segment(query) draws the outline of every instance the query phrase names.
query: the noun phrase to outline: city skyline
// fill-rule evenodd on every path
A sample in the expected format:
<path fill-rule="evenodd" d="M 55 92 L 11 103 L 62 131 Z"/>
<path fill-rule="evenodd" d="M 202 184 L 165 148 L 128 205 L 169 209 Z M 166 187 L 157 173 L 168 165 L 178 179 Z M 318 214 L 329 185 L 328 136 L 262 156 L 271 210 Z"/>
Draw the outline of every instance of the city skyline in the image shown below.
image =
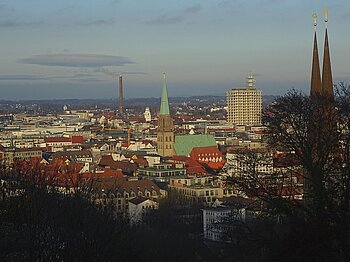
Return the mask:
<path fill-rule="evenodd" d="M 244 86 L 245 78 L 248 73 L 253 73 L 257 80 L 257 88 L 261 89 L 264 95 L 272 94 L 281 95 L 293 87 L 308 93 L 309 88 L 312 39 L 309 34 L 313 31 L 312 12 L 318 12 L 318 29 L 319 45 L 323 46 L 324 30 L 322 8 L 328 8 L 330 12 L 329 28 L 332 64 L 334 71 L 334 83 L 350 80 L 350 74 L 347 67 L 348 55 L 348 36 L 344 34 L 350 15 L 349 11 L 350 3 L 339 1 L 330 5 L 316 1 L 288 1 L 266 0 L 245 2 L 241 1 L 178 1 L 174 3 L 167 1 L 149 1 L 145 3 L 134 3 L 123 1 L 62 1 L 48 5 L 42 0 L 35 1 L 0 1 L 0 30 L 3 36 L 2 42 L 0 68 L 0 88 L 2 92 L 1 99 L 103 98 L 118 97 L 118 75 L 123 74 L 125 98 L 160 96 L 162 72 L 167 72 L 169 96 L 210 95 L 225 95 L 226 91 L 234 87 Z"/>

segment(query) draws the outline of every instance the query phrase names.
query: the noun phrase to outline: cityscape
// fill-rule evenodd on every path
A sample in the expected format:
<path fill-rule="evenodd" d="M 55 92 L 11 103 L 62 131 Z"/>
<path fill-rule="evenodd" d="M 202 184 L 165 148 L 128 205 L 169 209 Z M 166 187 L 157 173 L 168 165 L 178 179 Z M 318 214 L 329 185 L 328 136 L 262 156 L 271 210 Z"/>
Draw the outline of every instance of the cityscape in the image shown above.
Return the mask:
<path fill-rule="evenodd" d="M 346 3 L 323 10 L 315 4 L 302 24 L 295 22 L 295 26 L 306 28 L 306 35 L 291 28 L 287 41 L 299 42 L 297 50 L 283 45 L 277 47 L 271 38 L 271 51 L 267 59 L 264 36 L 251 51 L 242 46 L 235 57 L 244 56 L 241 69 L 226 61 L 232 49 L 224 40 L 203 38 L 200 24 L 216 37 L 221 34 L 212 32 L 213 28 L 225 29 L 233 13 L 241 19 L 252 6 L 238 1 L 160 3 L 156 1 L 138 6 L 145 13 L 132 20 L 134 5 L 121 0 L 85 3 L 78 1 L 48 4 L 40 0 L 36 10 L 24 3 L 6 1 L 0 4 L 0 30 L 5 36 L 3 51 L 4 61 L 16 60 L 5 65 L 0 62 L 0 191 L 0 261 L 273 261 L 350 261 L 350 86 L 348 78 L 348 55 L 338 40 L 340 10 L 350 6 Z M 269 14 L 278 17 L 276 10 L 289 7 L 292 13 L 300 6 L 272 1 L 254 1 L 257 8 L 272 8 Z M 107 29 L 118 25 L 117 42 L 112 38 L 99 39 Z M 233 26 L 232 38 L 249 36 Z M 210 65 L 201 58 L 208 48 L 218 55 L 207 54 Z M 278 64 L 281 47 L 289 60 Z M 191 27 L 198 40 L 181 31 Z M 20 33 L 27 34 L 28 43 L 23 45 Z M 249 33 L 260 35 L 260 25 Z M 96 54 L 102 46 L 109 55 Z M 110 51 L 109 40 L 119 51 Z M 188 39 L 188 49 L 184 48 L 183 39 Z M 175 40 L 179 30 L 184 38 Z M 22 20 L 12 20 L 22 14 Z M 268 18 L 267 25 L 275 19 Z M 170 60 L 160 62 L 165 57 Z"/>

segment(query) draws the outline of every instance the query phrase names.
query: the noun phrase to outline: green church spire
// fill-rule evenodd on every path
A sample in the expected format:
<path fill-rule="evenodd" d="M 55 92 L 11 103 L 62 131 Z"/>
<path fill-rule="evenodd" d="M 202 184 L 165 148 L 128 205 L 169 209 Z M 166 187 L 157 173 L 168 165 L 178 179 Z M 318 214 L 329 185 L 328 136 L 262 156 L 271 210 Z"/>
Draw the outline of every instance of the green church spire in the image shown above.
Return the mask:
<path fill-rule="evenodd" d="M 170 115 L 168 99 L 167 89 L 166 82 L 166 76 L 164 72 L 163 75 L 163 80 L 162 95 L 161 100 L 160 113 L 158 114 L 163 115 Z"/>

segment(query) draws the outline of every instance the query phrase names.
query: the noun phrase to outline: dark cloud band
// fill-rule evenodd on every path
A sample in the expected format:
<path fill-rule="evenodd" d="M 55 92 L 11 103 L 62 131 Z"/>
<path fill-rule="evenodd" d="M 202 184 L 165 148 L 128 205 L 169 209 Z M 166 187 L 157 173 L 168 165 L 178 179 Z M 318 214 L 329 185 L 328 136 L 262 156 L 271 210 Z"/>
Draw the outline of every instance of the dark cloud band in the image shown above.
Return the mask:
<path fill-rule="evenodd" d="M 77 67 L 93 67 L 116 66 L 123 66 L 129 64 L 135 64 L 129 58 L 120 56 L 100 55 L 90 54 L 55 54 L 51 55 L 35 55 L 31 57 L 19 60 L 19 63 L 40 65 L 49 66 Z"/>

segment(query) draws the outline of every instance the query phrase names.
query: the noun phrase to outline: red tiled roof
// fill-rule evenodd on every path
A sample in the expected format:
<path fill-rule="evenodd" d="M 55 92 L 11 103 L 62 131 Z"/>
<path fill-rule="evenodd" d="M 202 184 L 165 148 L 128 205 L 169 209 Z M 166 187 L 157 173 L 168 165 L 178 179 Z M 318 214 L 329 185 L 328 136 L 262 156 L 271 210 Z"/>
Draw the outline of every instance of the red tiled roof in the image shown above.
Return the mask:
<path fill-rule="evenodd" d="M 103 190 L 105 191 L 112 190 L 118 191 L 122 193 L 124 191 L 130 194 L 131 192 L 135 192 L 137 196 L 137 194 L 138 190 L 143 192 L 147 190 L 151 192 L 155 190 L 158 196 L 160 193 L 160 189 L 153 181 L 146 179 L 139 180 L 129 181 L 124 177 L 116 177 L 114 178 L 109 178 L 95 179 L 93 184 L 93 188 L 98 191 Z"/>
<path fill-rule="evenodd" d="M 134 163 L 135 163 L 140 167 L 148 167 L 148 161 L 146 159 L 142 158 L 136 158 L 138 159 L 134 159 Z"/>
<path fill-rule="evenodd" d="M 120 169 L 124 172 L 122 173 L 129 174 L 135 172 L 137 168 L 137 165 L 134 163 L 132 163 L 124 161 L 114 161 L 111 155 L 103 155 L 98 165 L 102 167 L 109 167 L 112 169 Z"/>
<path fill-rule="evenodd" d="M 218 149 L 216 146 L 210 146 L 206 147 L 194 147 L 190 153 L 190 157 L 200 163 L 207 165 L 209 168 L 217 170 L 222 168 L 223 167 L 225 163 L 225 159 L 224 159 L 222 154 Z M 221 157 L 221 160 L 217 162 L 214 160 L 219 160 Z"/>
<path fill-rule="evenodd" d="M 112 169 L 108 167 L 104 168 L 102 172 L 97 172 L 92 175 L 95 177 L 123 177 L 123 173 L 122 170 L 118 170 Z"/>
<path fill-rule="evenodd" d="M 225 162 L 209 162 L 207 165 L 211 168 L 217 170 L 221 169 L 223 167 L 224 163 Z"/>
<path fill-rule="evenodd" d="M 205 155 L 206 153 L 209 158 L 209 154 L 212 157 L 222 157 L 222 155 L 221 153 L 216 146 L 207 146 L 205 147 L 194 147 L 190 153 L 190 157 L 195 158 L 195 159 L 199 157 L 204 154 Z"/>
<path fill-rule="evenodd" d="M 45 139 L 44 137 L 44 142 L 46 143 L 50 143 L 65 142 L 71 142 L 71 139 L 70 138 L 62 137 L 46 137 Z"/>
<path fill-rule="evenodd" d="M 81 144 L 85 142 L 85 140 L 83 136 L 73 136 L 71 137 L 71 141 L 73 144 L 77 143 Z"/>
<path fill-rule="evenodd" d="M 193 159 L 189 157 L 183 156 L 174 156 L 169 159 L 169 162 L 180 163 L 186 164 L 185 165 L 186 169 L 186 173 L 190 175 L 203 175 L 208 173 L 204 167 L 200 163 Z"/>

